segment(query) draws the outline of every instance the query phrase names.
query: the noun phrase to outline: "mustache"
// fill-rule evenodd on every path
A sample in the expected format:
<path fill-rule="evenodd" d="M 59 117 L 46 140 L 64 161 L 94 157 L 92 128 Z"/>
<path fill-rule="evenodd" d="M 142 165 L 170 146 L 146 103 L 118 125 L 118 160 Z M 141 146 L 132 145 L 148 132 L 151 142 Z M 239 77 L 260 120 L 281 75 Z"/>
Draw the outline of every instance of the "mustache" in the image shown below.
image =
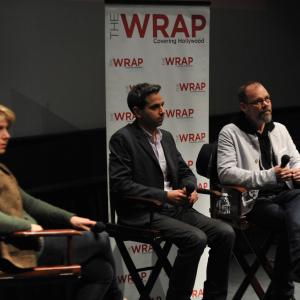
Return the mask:
<path fill-rule="evenodd" d="M 272 110 L 268 109 L 265 110 L 260 112 L 259 115 L 261 116 L 265 114 L 267 112 L 273 113 L 272 112 Z"/>

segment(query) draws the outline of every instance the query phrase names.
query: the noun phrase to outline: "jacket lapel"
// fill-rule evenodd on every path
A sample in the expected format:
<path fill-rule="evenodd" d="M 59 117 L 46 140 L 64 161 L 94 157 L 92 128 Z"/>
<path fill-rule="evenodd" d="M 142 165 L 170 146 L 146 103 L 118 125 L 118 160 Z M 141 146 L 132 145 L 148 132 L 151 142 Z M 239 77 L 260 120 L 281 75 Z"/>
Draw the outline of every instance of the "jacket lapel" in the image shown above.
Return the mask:
<path fill-rule="evenodd" d="M 151 146 L 147 138 L 145 133 L 143 131 L 137 124 L 135 121 L 132 125 L 133 130 L 134 134 L 136 137 L 138 142 L 141 146 L 149 155 L 154 161 L 159 167 L 159 163 Z"/>

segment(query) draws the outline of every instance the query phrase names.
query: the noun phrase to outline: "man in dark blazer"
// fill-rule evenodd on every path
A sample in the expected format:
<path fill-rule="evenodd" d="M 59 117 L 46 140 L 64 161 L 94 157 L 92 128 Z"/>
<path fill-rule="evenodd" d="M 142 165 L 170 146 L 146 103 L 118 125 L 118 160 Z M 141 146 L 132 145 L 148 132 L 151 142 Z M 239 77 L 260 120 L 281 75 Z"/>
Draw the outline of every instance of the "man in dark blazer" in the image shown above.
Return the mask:
<path fill-rule="evenodd" d="M 120 223 L 141 226 L 149 225 L 149 212 L 147 207 L 142 204 L 129 205 L 123 197 L 136 196 L 161 200 L 163 208 L 154 214 L 151 227 L 159 230 L 178 247 L 178 254 L 175 260 L 166 297 L 167 300 L 187 300 L 191 297 L 200 258 L 207 244 L 211 248 L 207 269 L 207 276 L 204 286 L 204 300 L 225 300 L 227 295 L 229 263 L 234 240 L 234 231 L 229 225 L 205 216 L 191 207 L 199 199 L 195 190 L 196 184 L 196 179 L 178 151 L 171 133 L 158 128 L 162 125 L 165 113 L 164 108 L 164 101 L 160 93 L 160 86 L 145 83 L 135 85 L 128 94 L 127 102 L 131 112 L 135 115 L 136 121 L 118 130 L 110 139 L 110 159 L 109 163 L 111 196 L 116 206 Z M 186 187 L 194 187 L 193 193 L 188 193 Z"/>

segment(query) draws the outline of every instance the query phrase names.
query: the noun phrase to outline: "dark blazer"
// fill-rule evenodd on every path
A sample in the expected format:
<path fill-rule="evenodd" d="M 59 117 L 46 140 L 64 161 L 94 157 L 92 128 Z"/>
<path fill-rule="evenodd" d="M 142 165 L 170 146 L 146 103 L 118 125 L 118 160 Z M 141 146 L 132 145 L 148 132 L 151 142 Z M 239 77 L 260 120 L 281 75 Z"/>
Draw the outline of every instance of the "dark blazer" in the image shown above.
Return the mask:
<path fill-rule="evenodd" d="M 134 223 L 141 223 L 147 219 L 148 209 L 142 205 L 128 205 L 123 198 L 125 196 L 137 196 L 157 199 L 163 202 L 167 202 L 167 193 L 164 189 L 164 181 L 162 172 L 158 161 L 150 144 L 144 132 L 136 122 L 129 124 L 119 130 L 111 137 L 109 146 L 110 150 L 109 165 L 109 170 L 111 197 L 111 201 L 113 201 L 117 209 L 118 215 L 120 220 L 132 221 Z M 182 188 L 188 184 L 192 184 L 196 185 L 196 179 L 194 175 L 183 159 L 176 147 L 174 139 L 169 131 L 162 130 L 162 145 L 167 163 L 168 175 L 168 179 L 174 189 Z"/>

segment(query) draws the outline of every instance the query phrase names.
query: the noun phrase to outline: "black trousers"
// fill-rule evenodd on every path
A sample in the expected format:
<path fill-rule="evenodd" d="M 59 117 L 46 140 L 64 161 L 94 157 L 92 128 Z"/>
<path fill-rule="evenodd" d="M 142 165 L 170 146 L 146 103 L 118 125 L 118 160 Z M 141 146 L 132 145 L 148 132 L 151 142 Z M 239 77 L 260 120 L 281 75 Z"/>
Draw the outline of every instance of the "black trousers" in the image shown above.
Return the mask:
<path fill-rule="evenodd" d="M 272 294 L 279 299 L 284 299 L 283 298 L 294 294 L 294 283 L 289 279 L 291 270 L 295 265 L 300 263 L 300 192 L 299 188 L 294 190 L 287 190 L 270 197 L 262 197 L 257 199 L 253 209 L 248 215 L 251 221 L 263 228 L 274 230 L 278 235 L 278 245 L 275 258 L 273 281 L 273 289 Z"/>
<path fill-rule="evenodd" d="M 206 246 L 210 247 L 206 276 L 206 280 L 204 284 L 204 300 L 225 300 L 227 295 L 229 267 L 235 236 L 234 231 L 231 226 L 221 221 L 209 218 L 201 214 L 193 208 L 172 207 L 163 210 L 159 213 L 154 213 L 152 228 L 161 230 L 165 236 L 171 240 L 178 248 L 178 253 L 175 259 L 167 293 L 166 300 L 189 300 L 193 290 L 199 261 L 202 254 Z"/>
<path fill-rule="evenodd" d="M 82 278 L 77 291 L 76 300 L 100 300 L 104 299 L 115 300 L 119 300 L 123 299 L 122 294 L 118 286 L 115 274 L 115 266 L 112 252 L 108 235 L 106 232 L 103 232 L 95 234 L 91 232 L 85 232 L 83 236 L 77 236 L 73 237 L 73 262 L 82 265 Z M 38 261 L 40 265 L 47 265 L 60 264 L 65 261 L 66 245 L 66 239 L 61 237 L 49 237 L 44 239 L 44 245 Z"/>

